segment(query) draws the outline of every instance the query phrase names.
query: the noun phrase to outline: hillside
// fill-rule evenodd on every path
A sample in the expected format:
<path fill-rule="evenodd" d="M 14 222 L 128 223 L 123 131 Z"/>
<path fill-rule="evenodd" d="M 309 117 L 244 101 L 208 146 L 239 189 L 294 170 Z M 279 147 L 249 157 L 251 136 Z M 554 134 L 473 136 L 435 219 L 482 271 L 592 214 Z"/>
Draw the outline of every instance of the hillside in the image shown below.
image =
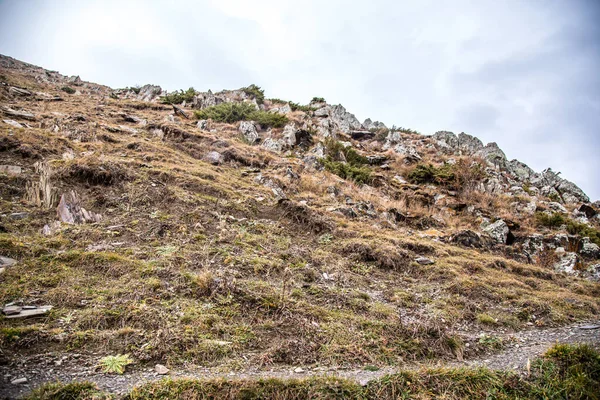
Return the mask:
<path fill-rule="evenodd" d="M 600 309 L 600 204 L 591 202 L 582 190 L 549 169 L 538 173 L 516 160 L 509 161 L 495 143 L 484 144 L 474 136 L 441 131 L 430 136 L 368 120 L 361 123 L 341 105 L 331 105 L 316 97 L 308 106 L 266 97 L 257 86 L 212 93 L 191 90 L 168 94 L 158 86 L 114 89 L 0 56 L 0 263 L 0 299 L 6 315 L 0 319 L 2 383 L 7 397 L 25 393 L 69 367 L 87 377 L 107 355 L 128 354 L 133 362 L 126 371 L 145 371 L 160 363 L 174 371 L 203 369 L 226 374 L 237 371 L 312 371 L 321 369 L 380 369 L 428 365 L 457 365 L 514 347 L 513 336 L 597 320 Z M 33 385 L 9 383 L 25 376 Z M 599 341 L 597 330 L 587 339 Z"/>

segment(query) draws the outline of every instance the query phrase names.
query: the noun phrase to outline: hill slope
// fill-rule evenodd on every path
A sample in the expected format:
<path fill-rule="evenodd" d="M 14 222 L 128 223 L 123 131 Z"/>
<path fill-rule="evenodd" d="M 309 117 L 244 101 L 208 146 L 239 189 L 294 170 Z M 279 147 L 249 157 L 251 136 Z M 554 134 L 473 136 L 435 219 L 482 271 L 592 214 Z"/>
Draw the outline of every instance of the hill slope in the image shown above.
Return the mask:
<path fill-rule="evenodd" d="M 1 304 L 52 306 L 52 310 L 34 319 L 7 318 L 0 320 L 3 362 L 9 366 L 38 353 L 58 360 L 75 352 L 91 362 L 105 356 L 128 353 L 140 365 L 166 364 L 172 367 L 217 367 L 222 370 L 308 366 L 384 367 L 431 360 L 466 360 L 502 347 L 501 336 L 511 332 L 570 324 L 596 318 L 600 309 L 600 241 L 598 209 L 579 188 L 548 170 L 538 174 L 516 160 L 509 161 L 495 144 L 484 145 L 471 135 L 442 132 L 429 136 L 368 121 L 361 123 L 341 106 L 329 105 L 319 98 L 305 106 L 266 98 L 258 87 L 215 93 L 183 92 L 169 95 L 156 86 L 115 90 L 0 56 L 0 191 L 2 210 L 0 225 L 0 256 L 8 257 L 0 277 Z"/>

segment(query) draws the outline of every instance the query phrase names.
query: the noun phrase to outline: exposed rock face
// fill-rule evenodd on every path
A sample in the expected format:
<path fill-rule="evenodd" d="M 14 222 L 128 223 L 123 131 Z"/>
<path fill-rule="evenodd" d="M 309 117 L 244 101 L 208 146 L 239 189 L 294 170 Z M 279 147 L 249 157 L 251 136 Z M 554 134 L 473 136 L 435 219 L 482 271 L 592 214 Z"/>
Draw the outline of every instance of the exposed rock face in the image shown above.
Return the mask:
<path fill-rule="evenodd" d="M 79 198 L 73 190 L 62 195 L 57 210 L 57 214 L 60 221 L 69 224 L 81 224 L 85 222 L 97 222 L 101 220 L 102 216 L 86 210 L 81 206 Z"/>
<path fill-rule="evenodd" d="M 572 252 L 566 252 L 562 251 L 557 251 L 557 254 L 560 258 L 558 262 L 554 264 L 554 269 L 558 272 L 563 272 L 572 275 L 578 275 L 576 268 L 578 262 L 578 258 L 576 253 Z"/>
<path fill-rule="evenodd" d="M 259 136 L 255 125 L 253 121 L 241 121 L 239 126 L 239 130 L 247 141 L 251 144 L 253 144 L 259 141 Z"/>
<path fill-rule="evenodd" d="M 594 259 L 600 258 L 600 246 L 590 241 L 591 240 L 587 237 L 586 237 L 582 239 L 582 247 L 580 251 L 581 255 L 591 258 L 596 258 Z"/>
<path fill-rule="evenodd" d="M 368 118 L 363 122 L 362 126 L 364 129 L 369 130 L 385 129 L 386 127 L 384 123 L 378 121 L 374 121 L 374 122 L 369 118 Z"/>
<path fill-rule="evenodd" d="M 496 243 L 505 244 L 507 243 L 508 236 L 510 232 L 508 225 L 501 219 L 483 228 L 484 232 L 486 232 Z"/>
<path fill-rule="evenodd" d="M 214 151 L 212 151 L 208 153 L 202 158 L 206 161 L 214 165 L 217 165 L 222 163 L 223 161 L 223 157 L 221 153 Z"/>
<path fill-rule="evenodd" d="M 284 144 L 281 140 L 277 140 L 272 138 L 268 138 L 263 141 L 262 146 L 263 147 L 268 150 L 273 152 L 280 153 L 283 151 Z"/>
<path fill-rule="evenodd" d="M 329 118 L 336 128 L 340 130 L 341 132 L 348 133 L 352 130 L 359 130 L 363 128 L 362 124 L 358 120 L 354 115 L 346 111 L 346 109 L 341 105 L 334 105 L 332 106 L 328 105 L 315 111 L 314 115 L 318 117 L 322 117 Z"/>

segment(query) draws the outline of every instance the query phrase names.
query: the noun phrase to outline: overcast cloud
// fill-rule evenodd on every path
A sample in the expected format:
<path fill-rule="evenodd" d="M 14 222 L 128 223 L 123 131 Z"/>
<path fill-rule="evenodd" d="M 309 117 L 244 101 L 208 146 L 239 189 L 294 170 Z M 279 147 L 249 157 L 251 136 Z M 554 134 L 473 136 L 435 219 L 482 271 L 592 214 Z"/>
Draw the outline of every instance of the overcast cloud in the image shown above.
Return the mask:
<path fill-rule="evenodd" d="M 438 0 L 390 1 L 306 0 L 301 2 L 233 0 L 197 1 L 44 1 L 0 0 L 0 53 L 69 75 L 80 75 L 82 79 L 117 87 L 154 83 L 170 90 L 194 86 L 197 90 L 235 88 L 255 83 L 264 88 L 266 95 L 306 103 L 314 96 L 323 96 L 331 103 L 340 103 L 362 120 L 367 117 L 430 134 L 440 130 L 462 131 L 477 136 L 484 142 L 496 141 L 510 159 L 517 158 L 539 171 L 549 166 L 577 184 L 593 199 L 600 199 L 600 129 L 600 2 L 595 0 L 529 1 Z"/>

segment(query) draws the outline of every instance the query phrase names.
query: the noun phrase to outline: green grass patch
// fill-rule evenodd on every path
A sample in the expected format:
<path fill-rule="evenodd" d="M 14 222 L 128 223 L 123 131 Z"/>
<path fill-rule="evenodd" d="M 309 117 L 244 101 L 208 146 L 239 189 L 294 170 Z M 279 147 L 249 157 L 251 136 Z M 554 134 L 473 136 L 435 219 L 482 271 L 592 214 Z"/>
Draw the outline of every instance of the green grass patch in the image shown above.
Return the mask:
<path fill-rule="evenodd" d="M 256 122 L 263 126 L 279 128 L 284 126 L 288 122 L 288 118 L 284 115 L 276 113 L 271 113 L 256 109 L 254 105 L 249 103 L 222 103 L 215 106 L 209 107 L 205 109 L 195 111 L 195 116 L 199 119 L 210 119 L 216 122 L 233 123 L 244 120 L 251 120 Z"/>

